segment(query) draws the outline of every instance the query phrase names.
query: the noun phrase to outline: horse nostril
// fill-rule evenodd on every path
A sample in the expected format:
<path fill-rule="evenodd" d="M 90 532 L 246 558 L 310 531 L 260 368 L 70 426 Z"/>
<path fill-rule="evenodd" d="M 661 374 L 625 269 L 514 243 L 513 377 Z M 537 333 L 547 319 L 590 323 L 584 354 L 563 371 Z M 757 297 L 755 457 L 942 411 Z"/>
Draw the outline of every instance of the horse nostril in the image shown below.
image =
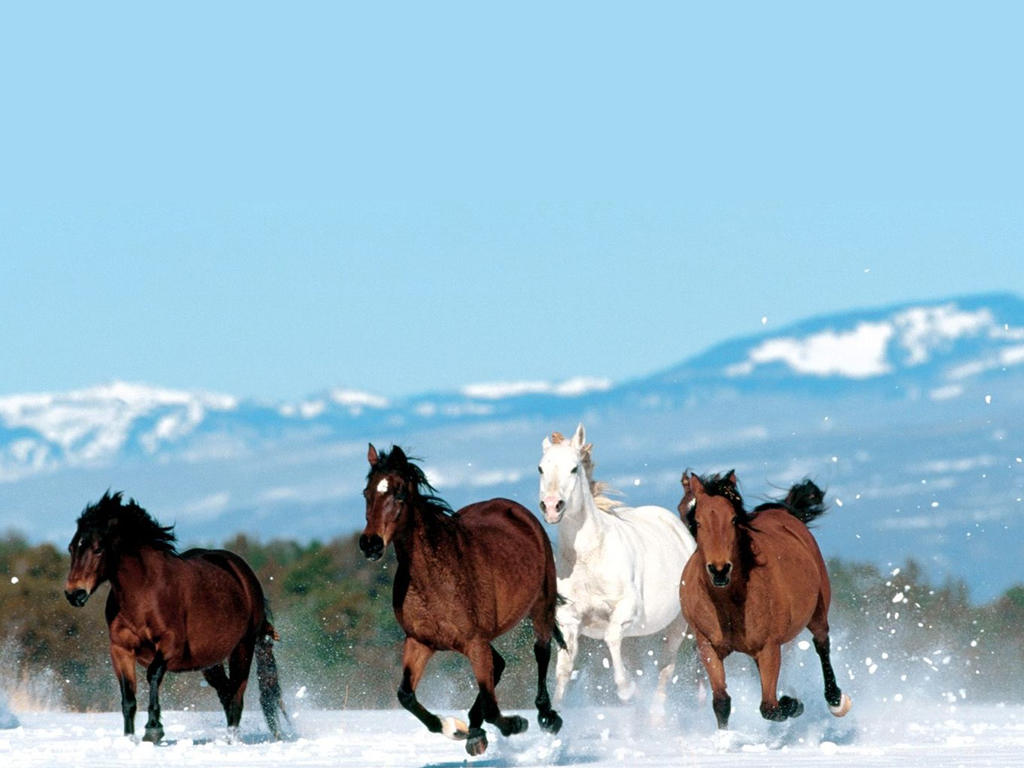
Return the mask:
<path fill-rule="evenodd" d="M 556 506 L 556 511 L 560 512 L 564 509 L 565 505 L 565 501 L 563 500 L 559 500 Z"/>
<path fill-rule="evenodd" d="M 359 543 L 360 549 L 366 558 L 372 560 L 378 560 L 382 556 L 384 548 L 384 543 L 382 538 L 377 535 L 364 535 L 360 537 Z"/>
<path fill-rule="evenodd" d="M 719 568 L 709 562 L 706 567 L 712 581 L 715 586 L 725 586 L 729 584 L 732 565 L 729 561 Z"/>
<path fill-rule="evenodd" d="M 88 599 L 89 595 L 87 591 L 83 589 L 77 589 L 72 591 L 65 591 L 66 598 L 71 605 L 75 607 L 81 607 L 85 605 Z"/>

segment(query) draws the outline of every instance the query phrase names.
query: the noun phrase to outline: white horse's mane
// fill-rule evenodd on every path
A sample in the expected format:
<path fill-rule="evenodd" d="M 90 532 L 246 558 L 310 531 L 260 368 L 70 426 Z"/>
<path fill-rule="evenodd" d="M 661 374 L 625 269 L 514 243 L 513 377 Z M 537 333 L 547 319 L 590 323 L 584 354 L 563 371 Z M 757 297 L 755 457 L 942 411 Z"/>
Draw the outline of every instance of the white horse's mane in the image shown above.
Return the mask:
<path fill-rule="evenodd" d="M 592 455 L 593 443 L 587 443 L 580 449 L 581 461 L 584 468 L 595 504 L 601 512 L 612 513 L 622 509 L 626 506 L 620 501 L 609 497 L 609 494 L 621 495 L 621 492 L 614 488 L 608 483 L 594 479 L 594 471 L 596 464 Z M 551 442 L 554 446 L 567 440 L 562 433 L 556 431 L 552 433 Z"/>

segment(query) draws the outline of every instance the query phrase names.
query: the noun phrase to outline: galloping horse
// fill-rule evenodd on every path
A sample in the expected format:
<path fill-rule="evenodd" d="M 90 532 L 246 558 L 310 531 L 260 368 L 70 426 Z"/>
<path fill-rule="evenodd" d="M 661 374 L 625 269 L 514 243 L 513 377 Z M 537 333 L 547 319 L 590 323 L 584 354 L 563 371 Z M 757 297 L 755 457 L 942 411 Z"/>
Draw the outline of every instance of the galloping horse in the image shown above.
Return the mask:
<path fill-rule="evenodd" d="M 201 670 L 218 695 L 227 718 L 230 739 L 236 740 L 252 661 L 255 654 L 262 709 L 275 740 L 281 738 L 276 710 L 284 711 L 272 643 L 276 638 L 260 582 L 241 557 L 223 550 L 194 549 L 178 554 L 172 526 L 163 527 L 132 499 L 124 505 L 121 493 L 107 493 L 95 504 L 87 506 L 77 521 L 77 530 L 69 546 L 71 562 L 64 593 L 72 606 L 83 607 L 100 584 L 108 580 L 111 586 L 106 605 L 112 664 L 121 692 L 125 736 L 133 736 L 136 710 L 136 663 L 145 666 L 149 690 L 149 705 L 144 740 L 156 742 L 163 738 L 158 690 L 165 673 Z M 226 675 L 223 664 L 226 658 L 230 669 Z"/>
<path fill-rule="evenodd" d="M 365 491 L 367 524 L 358 544 L 367 559 L 379 560 L 389 542 L 394 544 L 398 562 L 393 591 L 393 606 L 397 621 L 406 634 L 403 651 L 403 678 L 397 694 L 400 703 L 431 731 L 467 741 L 466 750 L 470 755 L 481 755 L 488 746 L 482 722 L 494 723 L 505 737 L 525 731 L 529 725 L 522 716 L 502 716 L 494 693 L 506 663 L 490 642 L 513 628 L 529 615 L 535 635 L 534 652 L 538 670 L 537 718 L 542 729 L 555 734 L 563 722 L 552 708 L 546 682 L 552 636 L 561 644 L 562 638 L 555 621 L 556 579 L 551 545 L 541 524 L 530 512 L 514 501 L 499 498 L 472 504 L 456 512 L 436 496 L 422 469 L 411 461 L 399 446 L 379 453 L 371 443 L 368 452 L 369 472 Z M 480 691 L 469 713 L 469 724 L 450 717 L 441 719 L 420 704 L 414 693 L 429 660 L 437 650 L 457 650 L 470 660 Z"/>
<path fill-rule="evenodd" d="M 686 633 L 686 623 L 680 613 L 679 586 L 683 568 L 697 545 L 678 517 L 662 507 L 646 506 L 633 509 L 614 505 L 602 494 L 604 486 L 592 480 L 592 445 L 587 444 L 582 423 L 570 441 L 558 433 L 543 440 L 543 455 L 539 466 L 541 509 L 548 523 L 559 525 L 557 556 L 559 594 L 565 598 L 557 614 L 567 645 L 558 655 L 555 701 L 560 702 L 571 675 L 580 634 L 605 641 L 608 648 L 620 700 L 629 700 L 637 689 L 622 662 L 621 645 L 623 638 L 665 632 L 658 685 L 652 712 L 658 717 L 662 713 L 668 683 L 673 677 L 678 649 Z"/>
<path fill-rule="evenodd" d="M 697 550 L 684 569 L 680 598 L 683 613 L 696 635 L 698 651 L 708 675 L 713 694 L 713 708 L 719 729 L 727 729 L 732 701 L 727 693 L 723 659 L 735 650 L 753 657 L 759 670 L 762 692 L 760 711 L 765 720 L 780 721 L 801 715 L 804 706 L 798 699 L 776 694 L 781 662 L 781 645 L 794 639 L 803 628 L 809 629 L 822 666 L 825 699 L 832 714 L 841 718 L 852 708 L 850 698 L 839 690 L 831 663 L 828 615 L 831 593 L 828 574 L 818 546 L 806 525 L 824 513 L 823 493 L 810 479 L 793 486 L 784 501 L 762 504 L 751 512 L 745 511 L 734 471 L 724 476 L 701 477 L 684 473 L 682 480 L 685 493 L 678 509 L 697 541 Z"/>

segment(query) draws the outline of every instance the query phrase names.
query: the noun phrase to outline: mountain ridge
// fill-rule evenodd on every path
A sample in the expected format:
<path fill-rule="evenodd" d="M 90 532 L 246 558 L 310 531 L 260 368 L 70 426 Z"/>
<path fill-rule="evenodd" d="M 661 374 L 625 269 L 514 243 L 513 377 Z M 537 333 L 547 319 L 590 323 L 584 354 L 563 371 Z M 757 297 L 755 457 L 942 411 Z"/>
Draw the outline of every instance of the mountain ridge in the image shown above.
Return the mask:
<path fill-rule="evenodd" d="M 397 398 L 333 386 L 294 401 L 276 402 L 118 382 L 67 392 L 0 396 L 0 528 L 20 530 L 31 539 L 63 540 L 70 516 L 108 488 L 124 489 L 162 518 L 179 522 L 184 536 L 215 543 L 243 530 L 264 537 L 324 538 L 359 528 L 366 442 L 403 444 L 424 457 L 431 480 L 456 507 L 487 494 L 515 497 L 531 508 L 536 507 L 535 467 L 542 437 L 586 422 L 602 478 L 627 491 L 627 503 L 676 505 L 682 468 L 706 471 L 737 468 L 751 499 L 808 474 L 826 483 L 835 514 L 821 532 L 825 552 L 885 560 L 907 554 L 892 530 L 919 532 L 924 562 L 938 572 L 959 577 L 965 568 L 997 553 L 1013 560 L 1009 533 L 1020 530 L 1024 476 L 1024 300 L 1008 292 L 823 315 L 724 342 L 653 374 L 620 382 L 582 377 L 560 382 L 501 382 Z M 970 584 L 982 594 L 1013 582 L 1012 568 Z M 871 375 L 846 375 L 843 358 L 857 363 L 852 372 Z"/>

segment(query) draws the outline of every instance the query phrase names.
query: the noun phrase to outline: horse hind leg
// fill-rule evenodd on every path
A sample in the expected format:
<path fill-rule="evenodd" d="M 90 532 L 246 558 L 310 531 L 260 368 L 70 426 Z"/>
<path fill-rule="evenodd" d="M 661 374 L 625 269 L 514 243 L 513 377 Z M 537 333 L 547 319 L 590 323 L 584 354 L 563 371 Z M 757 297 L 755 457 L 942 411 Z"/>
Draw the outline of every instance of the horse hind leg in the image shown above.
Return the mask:
<path fill-rule="evenodd" d="M 254 655 L 255 638 L 246 638 L 233 650 L 228 662 L 228 701 L 225 706 L 228 728 L 228 739 L 233 742 L 239 739 L 240 722 L 244 704 L 244 696 Z"/>
<path fill-rule="evenodd" d="M 679 649 L 686 635 L 688 625 L 680 613 L 666 628 L 661 650 L 659 680 L 651 705 L 651 716 L 656 724 L 663 723 L 665 715 L 665 703 L 667 699 L 667 688 L 674 676 Z"/>
<path fill-rule="evenodd" d="M 547 678 L 551 655 L 552 636 L 554 635 L 563 649 L 568 645 L 556 621 L 554 607 L 541 603 L 534 610 L 535 615 L 531 617 L 535 636 L 534 655 L 537 666 L 537 695 L 535 702 L 538 713 L 538 723 L 545 732 L 558 733 L 562 726 L 562 719 L 553 708 L 547 686 Z M 561 691 L 564 693 L 564 684 Z M 497 673 L 495 682 L 497 686 Z"/>
<path fill-rule="evenodd" d="M 843 717 L 849 712 L 852 706 L 852 702 L 849 696 L 841 691 L 837 683 L 830 657 L 830 638 L 827 623 L 823 630 L 814 633 L 814 646 L 821 663 L 824 682 L 824 694 L 830 713 L 836 717 Z"/>
<path fill-rule="evenodd" d="M 501 714 L 495 694 L 495 685 L 501 674 L 496 675 L 497 660 L 501 659 L 501 670 L 505 662 L 487 641 L 473 643 L 466 653 L 474 672 L 479 688 L 479 694 L 474 709 L 479 705 L 478 716 L 482 715 L 483 720 L 496 726 L 502 734 L 507 737 L 527 730 L 528 722 L 520 716 L 505 716 Z M 476 755 L 482 754 L 488 745 L 484 730 L 471 722 L 466 749 L 469 754 Z"/>
<path fill-rule="evenodd" d="M 229 716 L 229 709 L 232 696 L 231 686 L 223 665 L 220 663 L 202 670 L 203 677 L 209 685 L 216 693 L 226 716 Z"/>

